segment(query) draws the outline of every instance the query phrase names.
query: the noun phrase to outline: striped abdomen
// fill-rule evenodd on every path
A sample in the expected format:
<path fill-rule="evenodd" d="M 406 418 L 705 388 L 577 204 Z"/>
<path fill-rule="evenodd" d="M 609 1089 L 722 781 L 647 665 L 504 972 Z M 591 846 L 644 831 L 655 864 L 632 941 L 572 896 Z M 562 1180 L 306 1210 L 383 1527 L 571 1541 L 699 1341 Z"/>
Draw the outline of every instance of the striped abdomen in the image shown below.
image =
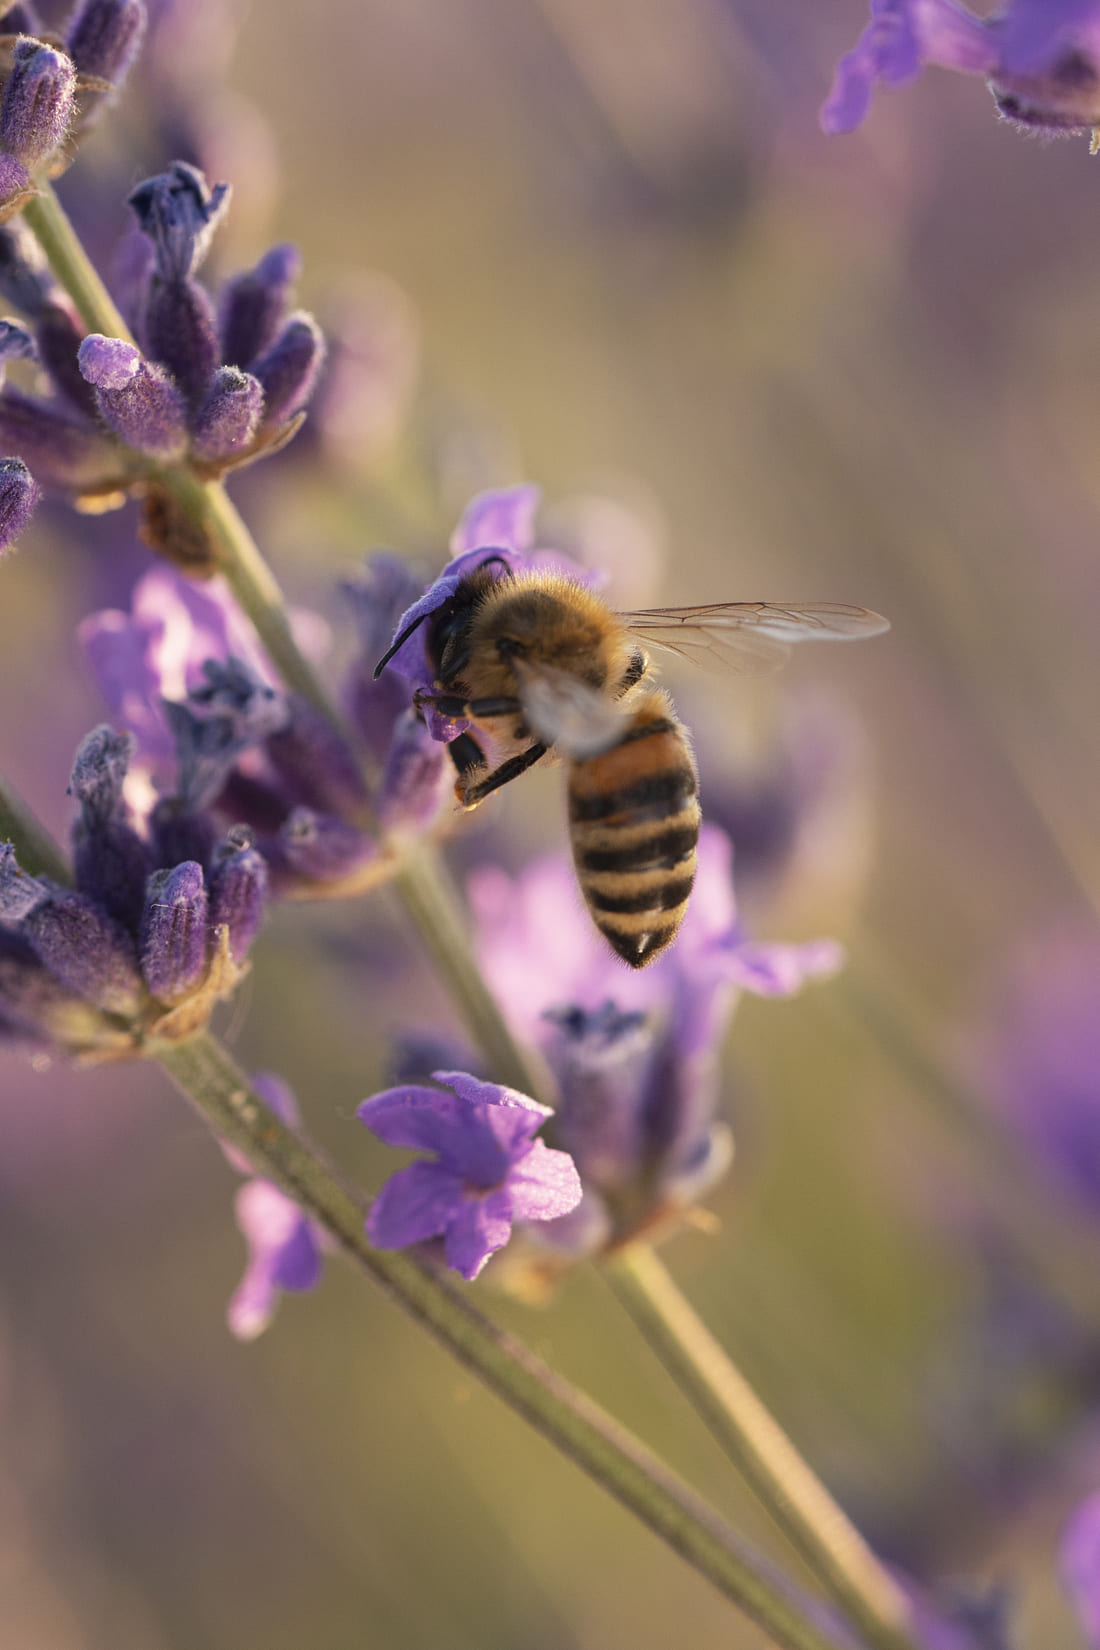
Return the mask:
<path fill-rule="evenodd" d="M 637 969 L 653 959 L 674 937 L 685 912 L 694 877 L 700 818 L 695 770 L 684 729 L 675 718 L 665 695 L 656 691 L 645 698 L 624 738 L 609 750 L 569 765 L 568 794 L 571 839 L 578 880 L 596 925 L 623 959 Z"/>

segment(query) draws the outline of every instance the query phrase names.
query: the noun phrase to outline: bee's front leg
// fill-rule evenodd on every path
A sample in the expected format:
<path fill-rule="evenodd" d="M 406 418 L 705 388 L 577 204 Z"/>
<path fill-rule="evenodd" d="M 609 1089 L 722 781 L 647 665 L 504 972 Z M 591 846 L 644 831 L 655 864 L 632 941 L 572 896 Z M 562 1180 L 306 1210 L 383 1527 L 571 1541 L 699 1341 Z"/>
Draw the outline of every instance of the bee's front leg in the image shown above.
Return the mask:
<path fill-rule="evenodd" d="M 461 804 L 467 809 L 475 807 L 489 795 L 525 772 L 545 755 L 548 747 L 541 743 L 535 743 L 517 755 L 510 758 L 484 777 L 479 777 L 473 768 L 460 773 L 456 786 L 456 795 Z"/>

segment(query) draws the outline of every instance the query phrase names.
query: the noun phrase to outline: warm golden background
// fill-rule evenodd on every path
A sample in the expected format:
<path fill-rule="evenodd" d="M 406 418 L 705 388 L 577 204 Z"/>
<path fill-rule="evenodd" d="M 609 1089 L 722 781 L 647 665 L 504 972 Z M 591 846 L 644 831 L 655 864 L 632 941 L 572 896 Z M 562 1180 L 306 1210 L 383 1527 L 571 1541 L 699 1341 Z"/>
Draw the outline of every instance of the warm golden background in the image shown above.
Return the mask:
<path fill-rule="evenodd" d="M 815 124 L 834 60 L 864 25 L 863 0 L 284 0 L 249 7 L 224 72 L 239 104 L 209 109 L 209 166 L 238 190 L 221 270 L 289 237 L 305 251 L 304 300 L 329 314 L 367 277 L 409 371 L 419 330 L 416 393 L 399 443 L 357 441 L 319 477 L 292 455 L 241 480 L 239 495 L 288 589 L 350 639 L 333 583 L 379 542 L 437 561 L 463 501 L 484 485 L 536 479 L 549 506 L 593 491 L 619 501 L 623 600 L 838 599 L 882 609 L 892 636 L 853 650 L 806 650 L 777 685 L 717 686 L 669 672 L 716 789 L 792 707 L 841 720 L 850 748 L 831 827 L 757 923 L 775 938 L 838 931 L 852 946 L 850 975 L 791 1004 L 743 1003 L 729 1050 L 727 1101 L 741 1156 L 712 1203 L 721 1227 L 671 1243 L 667 1262 L 880 1550 L 926 1579 L 1014 1579 L 1029 1645 L 1056 1650 L 1078 1643 L 1053 1578 L 1053 1546 L 1066 1511 L 1100 1480 L 1096 1230 L 980 1132 L 980 1050 L 999 979 L 1023 947 L 1097 922 L 1100 342 L 1100 166 L 1083 143 L 1029 143 L 998 122 L 982 84 L 937 72 L 878 102 L 863 135 L 826 141 Z M 244 1253 L 230 1213 L 235 1181 L 216 1148 L 154 1069 L 34 1070 L 0 1062 L 0 1642 L 14 1650 L 628 1650 L 757 1644 L 717 1596 L 339 1265 L 253 1346 L 233 1343 L 222 1320 Z M 241 1060 L 291 1079 L 310 1127 L 371 1188 L 388 1167 L 352 1114 L 382 1082 L 393 1022 L 447 1014 L 387 906 L 277 910 L 230 1032 Z M 120 600 L 145 563 L 127 518 L 90 524 L 44 510 L 1 579 L 0 759 L 58 831 L 74 744 L 104 712 L 70 641 L 82 613 Z M 759 1542 L 774 1540 L 595 1274 L 580 1273 L 548 1311 L 491 1302 L 535 1346 L 652 1440 Z M 119 196 L 164 157 L 141 110 L 140 65 L 124 109 L 76 161 L 66 198 L 98 178 Z M 494 836 L 512 861 L 562 840 L 556 774 L 540 772 L 500 800 Z M 1061 1363 L 1026 1326 L 1005 1347 L 984 1324 L 1047 1269 L 1085 1296 L 1083 1324 L 1045 1295 Z M 221 46 L 211 37 L 197 82 L 221 83 Z"/>

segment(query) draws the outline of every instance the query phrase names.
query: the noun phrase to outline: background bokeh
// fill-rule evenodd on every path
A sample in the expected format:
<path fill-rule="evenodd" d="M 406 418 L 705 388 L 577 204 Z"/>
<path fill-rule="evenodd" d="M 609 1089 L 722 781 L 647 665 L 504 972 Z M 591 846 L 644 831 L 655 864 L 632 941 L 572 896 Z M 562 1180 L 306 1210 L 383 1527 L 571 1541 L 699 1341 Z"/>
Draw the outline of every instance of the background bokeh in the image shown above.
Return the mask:
<path fill-rule="evenodd" d="M 75 216 L 105 250 L 125 222 L 122 195 L 166 156 L 154 74 L 187 87 L 207 169 L 236 184 L 218 266 L 236 268 L 278 237 L 304 249 L 303 299 L 331 321 L 354 315 L 373 374 L 355 418 L 241 478 L 236 491 L 288 591 L 332 622 L 335 659 L 351 646 L 335 583 L 381 542 L 436 565 L 463 502 L 478 488 L 532 478 L 563 527 L 607 542 L 624 603 L 806 598 L 862 602 L 891 616 L 891 637 L 854 650 L 806 650 L 778 682 L 740 686 L 666 675 L 698 737 L 704 788 L 735 818 L 793 727 L 824 753 L 825 777 L 787 872 L 746 888 L 757 929 L 780 939 L 837 931 L 852 949 L 849 975 L 789 1003 L 743 1002 L 728 1052 L 727 1110 L 740 1142 L 734 1173 L 711 1199 L 717 1229 L 684 1232 L 665 1252 L 677 1277 L 873 1542 L 924 1582 L 1012 1585 L 1029 1647 L 1077 1644 L 1052 1568 L 1060 1522 L 1100 1477 L 1100 1314 L 1092 1217 L 991 1123 L 1003 990 L 1021 959 L 1095 929 L 1100 906 L 1098 731 L 1100 338 L 1100 173 L 1085 144 L 1027 142 L 997 120 L 982 84 L 937 72 L 879 102 L 861 135 L 826 141 L 815 122 L 834 62 L 864 24 L 862 0 L 815 8 L 795 0 L 284 0 L 244 9 L 195 0 L 186 62 L 162 5 L 163 43 L 63 185 Z M 255 1345 L 232 1342 L 222 1318 L 243 1260 L 225 1160 L 154 1068 L 72 1071 L 0 1057 L 0 1645 L 19 1650 L 635 1650 L 759 1642 L 715 1595 L 338 1264 Z M 387 1169 L 353 1112 L 384 1080 L 394 1027 L 447 1023 L 447 1006 L 384 898 L 350 907 L 277 909 L 227 1029 L 241 1061 L 292 1081 L 309 1127 L 372 1189 Z M 59 833 L 72 749 L 104 711 L 71 638 L 84 612 L 123 601 L 146 562 L 128 515 L 81 520 L 45 509 L 2 574 L 0 760 Z M 547 1309 L 493 1299 L 493 1310 L 666 1453 L 757 1540 L 783 1551 L 595 1274 L 580 1272 Z M 558 774 L 539 772 L 505 795 L 457 855 L 522 860 L 563 840 Z"/>

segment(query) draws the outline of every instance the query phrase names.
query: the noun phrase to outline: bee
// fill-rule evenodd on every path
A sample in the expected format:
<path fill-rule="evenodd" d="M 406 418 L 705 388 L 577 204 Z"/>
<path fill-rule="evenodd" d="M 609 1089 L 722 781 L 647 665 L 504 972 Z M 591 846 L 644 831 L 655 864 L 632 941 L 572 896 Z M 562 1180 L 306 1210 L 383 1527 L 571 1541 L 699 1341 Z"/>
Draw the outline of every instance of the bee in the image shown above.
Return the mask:
<path fill-rule="evenodd" d="M 457 772 L 456 799 L 468 810 L 551 754 L 564 758 L 572 855 L 579 885 L 597 929 L 632 968 L 643 968 L 672 942 L 686 911 L 694 879 L 700 822 L 697 771 L 688 735 L 667 694 L 653 684 L 646 643 L 718 673 L 752 674 L 772 669 L 786 659 L 790 643 L 808 640 L 844 640 L 880 634 L 889 622 L 865 608 L 829 603 L 788 605 L 754 602 L 616 613 L 588 587 L 556 572 L 510 570 L 503 558 L 489 558 L 463 580 L 442 605 L 406 626 L 376 669 L 376 677 L 421 622 L 429 625 L 425 648 L 434 676 L 433 691 L 417 693 L 417 703 L 473 725 L 448 745 Z M 483 745 L 492 747 L 495 765 L 490 766 Z"/>

